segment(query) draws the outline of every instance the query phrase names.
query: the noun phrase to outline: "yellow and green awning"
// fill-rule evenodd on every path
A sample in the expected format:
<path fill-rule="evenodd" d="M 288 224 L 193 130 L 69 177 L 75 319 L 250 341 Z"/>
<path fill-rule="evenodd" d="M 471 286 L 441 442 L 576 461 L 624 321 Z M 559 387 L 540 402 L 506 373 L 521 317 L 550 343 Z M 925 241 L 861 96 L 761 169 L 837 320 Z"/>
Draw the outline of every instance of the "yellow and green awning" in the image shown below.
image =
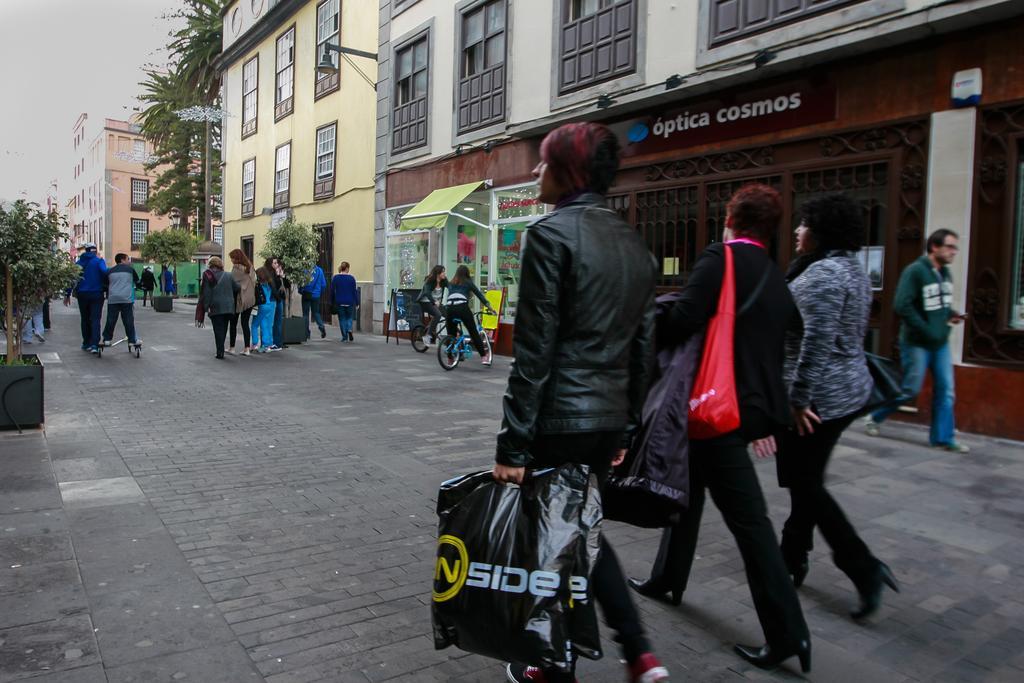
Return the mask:
<path fill-rule="evenodd" d="M 403 215 L 400 222 L 399 230 L 404 231 L 439 229 L 444 228 L 449 217 L 453 215 L 482 227 L 489 228 L 489 226 L 455 212 L 456 207 L 474 192 L 484 186 L 484 180 L 435 190 Z"/>

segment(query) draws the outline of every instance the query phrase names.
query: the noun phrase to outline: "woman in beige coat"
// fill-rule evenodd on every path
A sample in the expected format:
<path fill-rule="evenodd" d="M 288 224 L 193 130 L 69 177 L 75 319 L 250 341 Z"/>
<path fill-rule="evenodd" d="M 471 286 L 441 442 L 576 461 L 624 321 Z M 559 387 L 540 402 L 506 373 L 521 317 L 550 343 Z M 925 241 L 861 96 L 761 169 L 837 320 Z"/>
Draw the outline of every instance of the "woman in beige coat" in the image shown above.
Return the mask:
<path fill-rule="evenodd" d="M 251 348 L 250 341 L 250 316 L 255 303 L 255 275 L 253 265 L 241 249 L 235 249 L 228 253 L 233 265 L 231 274 L 240 287 L 236 300 L 235 313 L 230 321 L 229 331 L 230 339 L 230 346 L 228 353 L 236 354 L 237 327 L 240 317 L 244 343 L 244 347 L 241 355 L 246 356 L 250 355 Z"/>

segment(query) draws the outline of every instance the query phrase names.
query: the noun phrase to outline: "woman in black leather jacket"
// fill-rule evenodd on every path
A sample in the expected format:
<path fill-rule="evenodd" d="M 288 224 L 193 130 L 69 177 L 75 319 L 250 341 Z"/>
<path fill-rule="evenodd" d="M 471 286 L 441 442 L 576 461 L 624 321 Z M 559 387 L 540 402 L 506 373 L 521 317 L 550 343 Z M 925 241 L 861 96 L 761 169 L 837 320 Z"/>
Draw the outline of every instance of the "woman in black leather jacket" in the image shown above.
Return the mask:
<path fill-rule="evenodd" d="M 520 291 L 514 337 L 514 360 L 503 404 L 504 417 L 498 437 L 494 476 L 497 481 L 521 483 L 526 467 L 539 468 L 573 462 L 587 464 L 603 483 L 631 424 L 636 424 L 646 390 L 653 349 L 655 263 L 640 235 L 608 208 L 604 198 L 618 167 L 618 142 L 607 126 L 590 123 L 565 124 L 548 135 L 541 146 L 541 162 L 533 172 L 539 180 L 540 200 L 556 206 L 553 212 L 531 223 L 522 256 Z M 617 632 L 632 682 L 651 683 L 667 680 L 668 673 L 652 655 L 637 612 L 629 596 L 618 560 L 603 537 L 599 558 L 592 569 L 591 584 L 609 625 Z M 573 681 L 575 675 L 512 662 L 506 672 L 512 683 Z M 608 272 L 621 273 L 619 278 L 608 278 Z"/>

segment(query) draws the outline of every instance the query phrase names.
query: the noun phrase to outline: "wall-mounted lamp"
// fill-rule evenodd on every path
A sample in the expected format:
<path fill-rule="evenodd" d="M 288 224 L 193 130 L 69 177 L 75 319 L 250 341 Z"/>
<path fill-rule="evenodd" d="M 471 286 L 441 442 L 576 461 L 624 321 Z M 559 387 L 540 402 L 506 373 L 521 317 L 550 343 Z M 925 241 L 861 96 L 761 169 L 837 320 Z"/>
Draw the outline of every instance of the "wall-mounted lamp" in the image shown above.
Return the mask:
<path fill-rule="evenodd" d="M 358 56 L 377 61 L 378 57 L 377 53 L 370 52 L 336 45 L 328 42 L 324 44 L 324 50 L 320 61 L 317 67 L 317 74 L 328 76 L 338 72 L 338 66 L 336 66 L 331 58 L 330 52 L 336 52 L 340 54 L 346 54 Z"/>
<path fill-rule="evenodd" d="M 616 102 L 610 95 L 606 94 L 602 94 L 598 96 L 596 105 L 598 109 L 605 109 L 610 107 Z"/>
<path fill-rule="evenodd" d="M 763 49 L 754 56 L 753 61 L 755 68 L 759 68 L 765 66 L 776 58 L 777 54 L 769 49 Z"/>

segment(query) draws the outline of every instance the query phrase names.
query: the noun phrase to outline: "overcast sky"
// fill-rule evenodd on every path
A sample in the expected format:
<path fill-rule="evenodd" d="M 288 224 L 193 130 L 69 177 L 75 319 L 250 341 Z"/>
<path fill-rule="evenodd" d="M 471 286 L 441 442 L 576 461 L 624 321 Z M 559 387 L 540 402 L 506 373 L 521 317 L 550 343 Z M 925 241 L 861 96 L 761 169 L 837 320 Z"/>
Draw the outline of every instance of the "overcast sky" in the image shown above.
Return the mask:
<path fill-rule="evenodd" d="M 72 145 L 72 130 L 79 113 L 88 112 L 90 117 L 127 119 L 139 93 L 143 66 L 149 63 L 165 64 L 167 35 L 175 24 L 163 16 L 182 5 L 180 0 L 0 0 L 0 151 L 0 199 L 25 198 L 42 203 L 52 178 L 61 180 L 60 198 L 65 203 L 69 193 L 67 182 L 76 161 Z"/>

